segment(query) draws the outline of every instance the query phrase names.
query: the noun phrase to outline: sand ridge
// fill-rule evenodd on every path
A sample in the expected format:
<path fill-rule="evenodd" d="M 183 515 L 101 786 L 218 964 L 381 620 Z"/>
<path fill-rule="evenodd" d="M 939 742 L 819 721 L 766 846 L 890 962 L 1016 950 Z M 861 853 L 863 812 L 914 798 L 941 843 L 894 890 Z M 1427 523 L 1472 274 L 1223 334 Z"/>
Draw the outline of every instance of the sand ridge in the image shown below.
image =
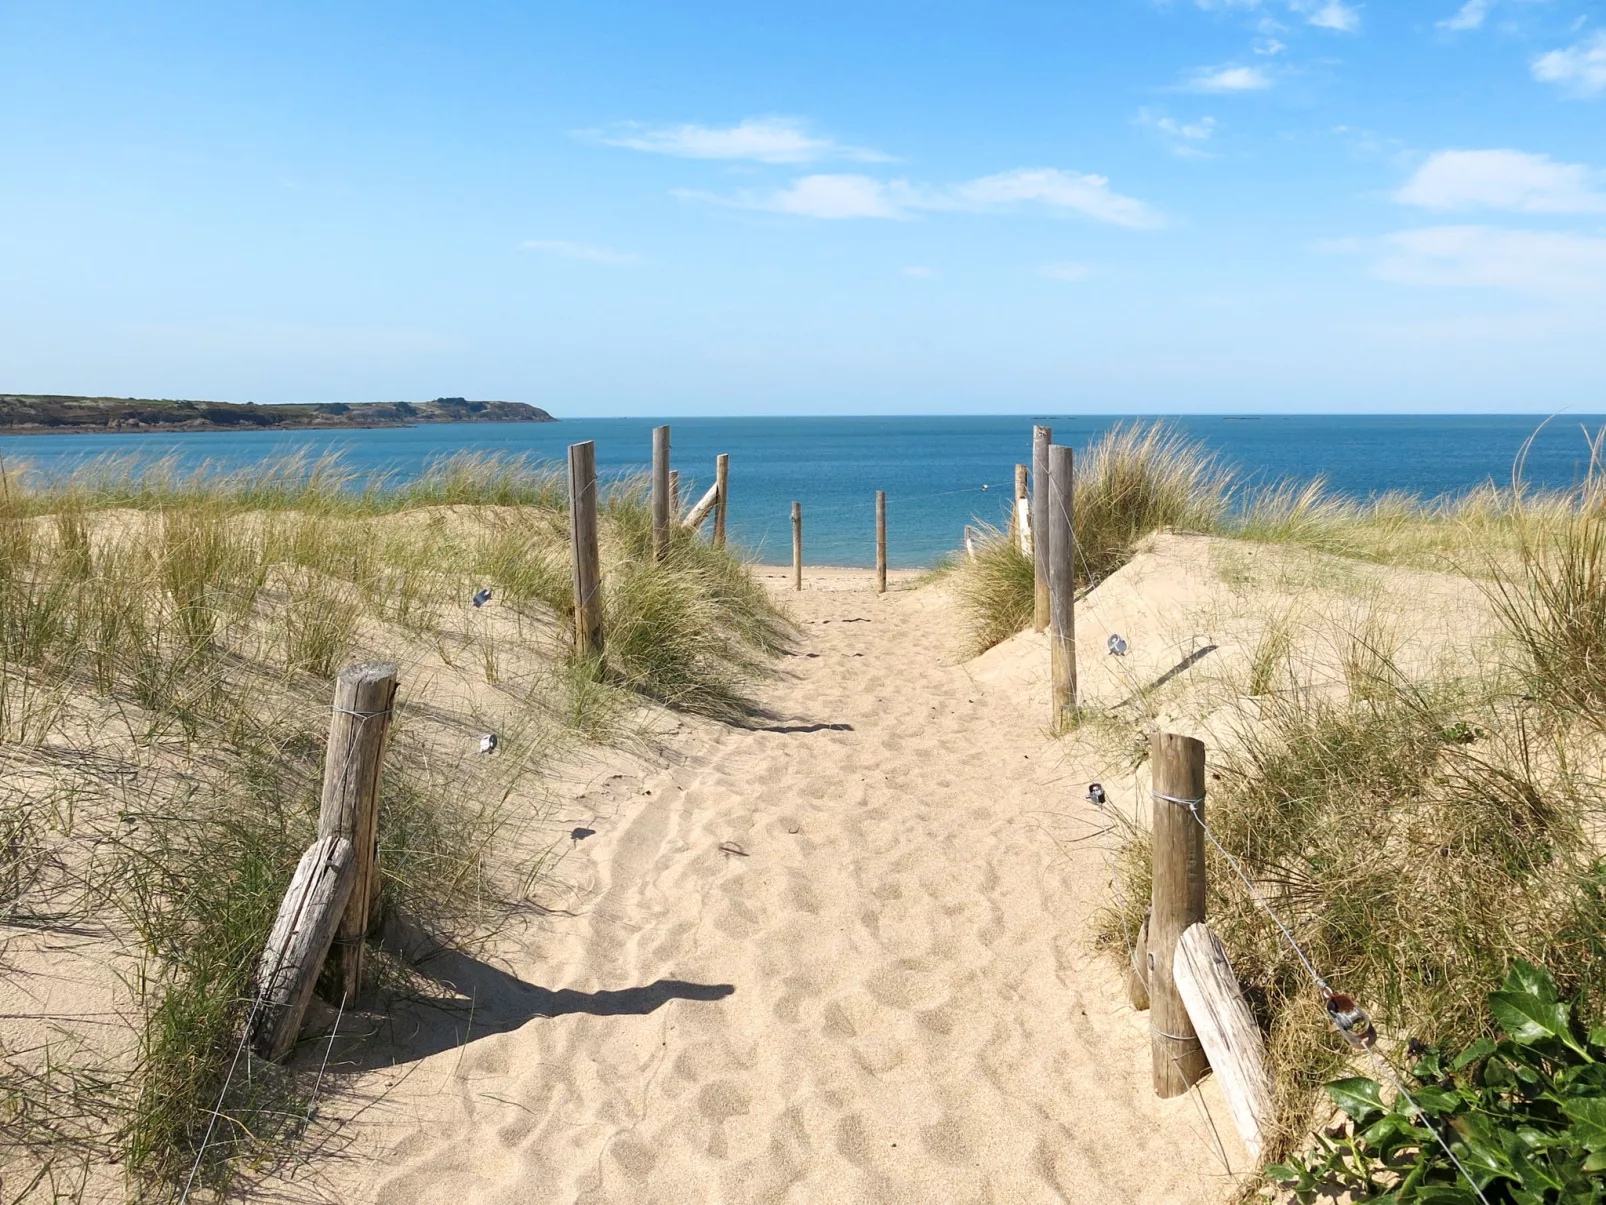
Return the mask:
<path fill-rule="evenodd" d="M 350 1098 L 366 1100 L 349 1155 L 301 1182 L 307 1192 L 344 1201 L 511 1205 L 515 1202 L 1197 1202 L 1223 1200 L 1248 1162 L 1210 1081 L 1195 1096 L 1160 1102 L 1150 1088 L 1148 1017 L 1129 1009 L 1114 961 L 1092 950 L 1092 917 L 1110 891 L 1094 811 L 1080 798 L 1091 776 L 1076 744 L 1048 740 L 1042 691 L 956 663 L 958 619 L 944 589 L 930 586 L 875 595 L 868 572 L 811 570 L 804 593 L 792 596 L 786 571 L 762 571 L 796 616 L 801 636 L 746 728 L 695 720 L 674 737 L 674 756 L 593 782 L 567 806 L 587 835 L 574 841 L 563 870 L 575 887 L 573 908 L 531 926 L 494 967 L 462 956 L 434 970 L 474 1000 L 474 1015 L 424 1045 L 402 1043 L 404 1063 L 357 1076 Z M 1033 658 L 1030 635 L 1010 655 Z"/>

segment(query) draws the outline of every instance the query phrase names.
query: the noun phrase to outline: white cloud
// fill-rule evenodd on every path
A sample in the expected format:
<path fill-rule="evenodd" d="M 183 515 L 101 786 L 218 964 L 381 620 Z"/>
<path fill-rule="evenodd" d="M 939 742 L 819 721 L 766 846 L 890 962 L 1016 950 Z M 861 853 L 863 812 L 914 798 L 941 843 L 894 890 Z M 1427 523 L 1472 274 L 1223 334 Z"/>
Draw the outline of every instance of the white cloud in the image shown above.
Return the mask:
<path fill-rule="evenodd" d="M 934 270 L 928 267 L 920 266 L 908 266 L 902 269 L 903 274 L 914 278 L 927 279 L 934 278 L 937 274 Z"/>
<path fill-rule="evenodd" d="M 1567 49 L 1551 51 L 1536 58 L 1531 65 L 1532 74 L 1536 80 L 1557 85 L 1571 94 L 1582 97 L 1595 97 L 1606 93 L 1606 30 L 1602 30 Z"/>
<path fill-rule="evenodd" d="M 1091 269 L 1085 265 L 1072 262 L 1059 262 L 1042 265 L 1036 270 L 1038 275 L 1053 279 L 1067 281 L 1081 281 L 1090 278 L 1093 274 Z"/>
<path fill-rule="evenodd" d="M 1255 54 L 1269 57 L 1282 53 L 1286 48 L 1286 44 L 1274 37 L 1268 37 L 1255 40 L 1251 48 Z"/>
<path fill-rule="evenodd" d="M 1358 10 L 1337 0 L 1329 0 L 1308 13 L 1307 20 L 1312 26 L 1343 32 L 1356 32 L 1360 26 L 1360 15 Z"/>
<path fill-rule="evenodd" d="M 785 188 L 766 194 L 742 193 L 731 198 L 682 190 L 675 195 L 720 205 L 832 220 L 860 218 L 902 219 L 923 211 L 985 212 L 1012 209 L 1024 204 L 1037 204 L 1051 211 L 1070 212 L 1128 228 L 1151 228 L 1163 225 L 1163 218 L 1143 202 L 1112 191 L 1105 177 L 1046 168 L 1017 169 L 950 185 L 915 185 L 903 180 L 884 182 L 860 174 L 819 174 L 802 177 Z"/>
<path fill-rule="evenodd" d="M 625 266 L 640 263 L 640 257 L 634 254 L 563 240 L 527 240 L 522 245 L 524 249 L 575 259 L 616 266 Z"/>
<path fill-rule="evenodd" d="M 1446 287 L 1492 287 L 1545 296 L 1580 296 L 1606 293 L 1606 238 L 1549 232 L 1502 229 L 1484 226 L 1447 226 L 1400 232 L 1384 238 L 1385 255 L 1372 266 L 1374 274 L 1384 279 L 1411 285 Z"/>
<path fill-rule="evenodd" d="M 890 157 L 872 149 L 846 146 L 810 133 L 805 122 L 792 117 L 749 118 L 730 128 L 716 128 L 690 124 L 652 128 L 631 124 L 612 136 L 600 137 L 608 145 L 686 158 L 725 160 L 747 160 L 776 164 L 808 163 L 836 159 L 876 162 L 890 161 Z"/>
<path fill-rule="evenodd" d="M 1272 83 L 1270 76 L 1261 68 L 1252 66 L 1222 66 L 1195 69 L 1182 86 L 1185 90 L 1201 92 L 1226 93 L 1262 90 L 1270 87 Z"/>
<path fill-rule="evenodd" d="M 1173 153 L 1187 158 L 1210 158 L 1215 156 L 1202 149 L 1202 144 L 1208 142 L 1214 133 L 1217 122 L 1213 117 L 1204 116 L 1193 122 L 1183 121 L 1145 108 L 1139 110 L 1135 123 L 1157 131 L 1166 139 Z"/>
<path fill-rule="evenodd" d="M 1490 10 L 1493 6 L 1494 0 L 1467 0 L 1453 16 L 1437 22 L 1437 27 L 1450 31 L 1463 31 L 1477 29 L 1482 26 Z"/>
<path fill-rule="evenodd" d="M 1535 155 L 1507 149 L 1472 151 L 1451 150 L 1434 153 L 1395 195 L 1396 201 L 1431 209 L 1486 208 L 1528 213 L 1583 213 L 1606 212 L 1606 192 L 1597 191 L 1590 185 L 1603 174 L 1582 165 L 1557 162 L 1544 155 Z"/>

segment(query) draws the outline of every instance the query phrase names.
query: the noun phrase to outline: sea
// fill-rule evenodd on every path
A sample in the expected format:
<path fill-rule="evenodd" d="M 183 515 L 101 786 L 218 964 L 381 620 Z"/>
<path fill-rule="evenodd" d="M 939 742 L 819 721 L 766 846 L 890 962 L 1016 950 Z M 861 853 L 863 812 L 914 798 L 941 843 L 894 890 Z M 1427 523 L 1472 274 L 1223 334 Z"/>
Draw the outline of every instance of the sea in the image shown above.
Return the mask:
<path fill-rule="evenodd" d="M 569 443 L 595 440 L 599 473 L 612 479 L 647 470 L 653 427 L 667 422 L 686 507 L 712 482 L 716 454 L 730 454 L 730 535 L 750 556 L 767 563 L 790 563 L 792 501 L 802 505 L 805 564 L 867 566 L 874 562 L 874 494 L 887 493 L 889 562 L 893 567 L 928 567 L 962 545 L 964 528 L 973 523 L 1007 524 L 1016 463 L 1029 463 L 1033 425 L 1051 426 L 1055 440 L 1083 450 L 1125 417 L 1044 414 L 1003 416 L 584 418 L 537 424 L 448 424 L 368 430 L 35 435 L 0 437 L 0 462 L 52 474 L 99 457 L 133 454 L 143 461 L 175 456 L 182 464 L 226 469 L 293 454 L 338 454 L 350 469 L 403 477 L 421 472 L 432 459 L 459 452 L 497 452 L 562 463 Z M 1507 486 L 1526 442 L 1533 438 L 1522 471 L 1532 487 L 1569 487 L 1589 471 L 1589 435 L 1606 422 L 1602 416 L 1571 415 L 1548 422 L 1533 415 L 1424 416 L 1187 416 L 1167 420 L 1233 468 L 1241 480 L 1264 483 L 1323 477 L 1334 492 L 1361 500 L 1395 490 L 1426 497 L 1458 494 L 1490 481 Z"/>

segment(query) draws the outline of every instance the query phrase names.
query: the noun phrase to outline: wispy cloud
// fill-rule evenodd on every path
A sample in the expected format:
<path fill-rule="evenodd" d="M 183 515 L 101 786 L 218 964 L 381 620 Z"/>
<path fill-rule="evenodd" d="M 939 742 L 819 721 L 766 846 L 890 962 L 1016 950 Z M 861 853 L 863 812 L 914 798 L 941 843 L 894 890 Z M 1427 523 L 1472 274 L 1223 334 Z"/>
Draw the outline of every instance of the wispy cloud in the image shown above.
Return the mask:
<path fill-rule="evenodd" d="M 1533 77 L 1542 82 L 1554 84 L 1572 95 L 1588 98 L 1606 94 L 1606 30 L 1601 30 L 1571 47 L 1548 52 L 1535 58 L 1531 65 Z"/>
<path fill-rule="evenodd" d="M 1183 157 L 1202 158 L 1213 157 L 1210 153 L 1202 149 L 1202 145 L 1211 139 L 1217 125 L 1216 119 L 1207 115 L 1191 122 L 1185 121 L 1146 108 L 1140 109 L 1135 122 L 1139 125 L 1154 130 L 1166 140 L 1173 152 Z"/>
<path fill-rule="evenodd" d="M 1339 0 L 1282 0 L 1282 5 L 1290 14 L 1302 18 L 1311 26 L 1344 32 L 1357 32 L 1361 23 L 1359 7 Z M 1194 0 L 1195 7 L 1208 11 L 1221 11 L 1240 10 L 1263 11 L 1279 7 L 1273 3 L 1264 3 L 1260 0 Z"/>
<path fill-rule="evenodd" d="M 1481 208 L 1533 213 L 1606 213 L 1606 193 L 1594 187 L 1606 174 L 1580 164 L 1561 163 L 1544 156 L 1507 149 L 1471 151 L 1450 150 L 1433 153 L 1395 195 L 1396 201 L 1429 209 L 1442 210 Z"/>
<path fill-rule="evenodd" d="M 565 240 L 527 240 L 521 245 L 524 249 L 562 257 L 615 266 L 627 266 L 641 263 L 640 257 L 634 254 Z"/>
<path fill-rule="evenodd" d="M 1088 279 L 1093 275 L 1092 269 L 1085 265 L 1073 262 L 1056 262 L 1042 265 L 1035 270 L 1037 274 L 1048 278 L 1065 281 L 1080 281 Z"/>
<path fill-rule="evenodd" d="M 1272 80 L 1269 74 L 1260 67 L 1225 65 L 1199 68 L 1192 71 L 1181 86 L 1184 90 L 1208 93 L 1233 93 L 1263 90 L 1272 86 Z"/>
<path fill-rule="evenodd" d="M 1449 31 L 1466 31 L 1481 28 L 1495 0 L 1467 0 L 1460 9 L 1452 16 L 1436 23 L 1437 27 Z"/>
<path fill-rule="evenodd" d="M 685 158 L 720 160 L 744 160 L 775 164 L 796 164 L 835 160 L 888 163 L 893 158 L 873 149 L 843 145 L 832 139 L 811 133 L 805 120 L 787 117 L 748 118 L 732 127 L 712 127 L 690 124 L 654 127 L 631 123 L 605 135 L 592 130 L 583 134 L 614 146 Z"/>
<path fill-rule="evenodd" d="M 1151 228 L 1163 225 L 1163 217 L 1144 202 L 1112 191 L 1106 177 L 1051 168 L 1023 168 L 958 183 L 939 185 L 914 184 L 906 180 L 881 181 L 861 174 L 818 174 L 801 177 L 785 188 L 765 193 L 746 192 L 728 196 L 679 189 L 676 196 L 729 207 L 758 210 L 830 220 L 911 218 L 922 212 L 1000 212 L 1032 205 L 1052 213 L 1072 213 L 1127 228 Z"/>
<path fill-rule="evenodd" d="M 1606 293 L 1606 238 L 1552 232 L 1504 229 L 1485 226 L 1447 226 L 1400 232 L 1384 238 L 1385 254 L 1371 268 L 1380 278 L 1410 285 L 1445 287 L 1494 287 L 1535 295 L 1576 298 Z"/>

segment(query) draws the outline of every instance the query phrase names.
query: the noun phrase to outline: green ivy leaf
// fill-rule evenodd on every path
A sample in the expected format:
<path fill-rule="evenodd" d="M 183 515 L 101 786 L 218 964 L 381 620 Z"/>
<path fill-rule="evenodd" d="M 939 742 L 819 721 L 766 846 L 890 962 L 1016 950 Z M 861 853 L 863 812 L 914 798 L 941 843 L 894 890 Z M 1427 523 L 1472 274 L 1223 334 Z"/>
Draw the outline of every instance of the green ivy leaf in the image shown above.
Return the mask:
<path fill-rule="evenodd" d="M 1326 1091 L 1337 1106 L 1358 1123 L 1364 1123 L 1370 1116 L 1385 1111 L 1378 1082 L 1362 1077 L 1356 1077 L 1331 1082 L 1325 1085 Z"/>
<path fill-rule="evenodd" d="M 1461 1103 L 1461 1097 L 1456 1093 L 1432 1086 L 1422 1086 L 1412 1093 L 1412 1097 L 1423 1112 L 1430 1116 L 1441 1116 L 1454 1111 Z"/>
<path fill-rule="evenodd" d="M 1266 1178 L 1280 1182 L 1298 1182 L 1301 1177 L 1301 1170 L 1285 1163 L 1266 1165 L 1263 1170 L 1263 1174 Z"/>
<path fill-rule="evenodd" d="M 1502 986 L 1502 993 L 1528 994 L 1545 1003 L 1555 1003 L 1558 999 L 1556 986 L 1553 978 L 1547 971 L 1521 959 L 1516 959 L 1512 965 Z"/>
<path fill-rule="evenodd" d="M 1547 1001 L 1530 992 L 1502 991 L 1490 994 L 1488 1001 L 1495 1018 L 1514 1041 L 1525 1045 L 1554 1038 L 1572 1044 L 1567 1005 L 1553 1000 Z"/>
<path fill-rule="evenodd" d="M 1606 1170 L 1606 1150 L 1600 1150 L 1590 1154 L 1583 1164 L 1583 1171 L 1588 1172 L 1595 1172 Z"/>
<path fill-rule="evenodd" d="M 1590 1152 L 1606 1151 L 1606 1098 L 1576 1098 L 1562 1102 L 1562 1110 L 1573 1124 L 1574 1132 L 1579 1142 Z"/>

